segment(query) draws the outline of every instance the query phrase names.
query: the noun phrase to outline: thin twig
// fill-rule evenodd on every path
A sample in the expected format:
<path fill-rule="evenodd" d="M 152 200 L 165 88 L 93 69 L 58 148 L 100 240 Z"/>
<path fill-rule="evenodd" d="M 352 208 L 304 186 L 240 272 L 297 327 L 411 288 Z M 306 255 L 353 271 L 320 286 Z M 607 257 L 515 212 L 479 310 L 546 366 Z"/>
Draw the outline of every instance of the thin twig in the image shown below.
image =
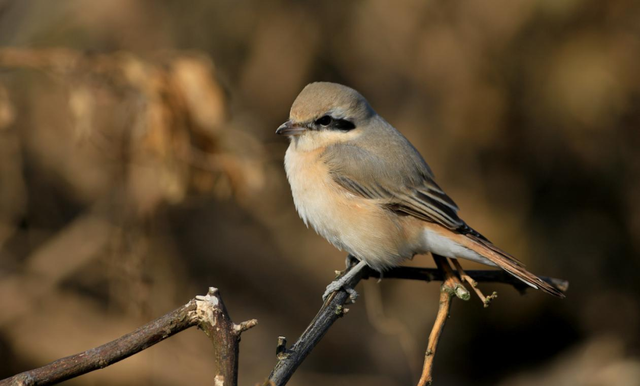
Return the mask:
<path fill-rule="evenodd" d="M 442 288 L 453 291 L 452 294 L 461 299 L 466 301 L 470 299 L 470 294 L 451 267 L 448 258 L 433 254 L 433 258 L 439 270 L 441 270 L 444 274 L 444 279 Z M 445 287 L 444 284 L 448 284 Z"/>
<path fill-rule="evenodd" d="M 216 288 L 210 288 L 208 294 L 202 297 L 198 296 L 179 308 L 113 341 L 81 353 L 60 359 L 42 367 L 21 373 L 9 378 L 0 381 L 0 386 L 17 385 L 49 385 L 58 383 L 113 364 L 150 347 L 182 331 L 197 325 L 207 332 L 216 347 L 224 341 L 212 331 L 218 322 L 225 318 L 230 321 L 219 293 Z M 239 328 L 231 322 L 231 328 L 224 332 L 217 332 L 217 334 L 228 334 L 232 339 L 226 356 L 216 356 L 216 365 L 219 370 L 215 379 L 229 379 L 233 381 L 220 384 L 236 386 L 233 374 L 237 374 L 237 362 L 238 352 L 237 343 L 241 332 L 255 325 L 258 321 L 252 320 L 242 323 Z"/>
<path fill-rule="evenodd" d="M 458 289 L 461 284 L 449 264 L 446 258 L 440 256 L 434 255 L 434 259 L 439 268 L 444 273 L 445 279 L 441 287 L 438 311 L 436 317 L 432 330 L 430 334 L 426 351 L 422 374 L 417 386 L 422 386 L 431 385 L 433 377 L 432 376 L 433 363 L 438 343 L 446 322 L 449 316 L 451 307 L 451 302 L 454 295 L 457 297 Z"/>
<path fill-rule="evenodd" d="M 429 337 L 421 378 L 418 383 L 418 386 L 432 385 L 432 375 L 433 363 L 438 343 L 451 309 L 451 301 L 453 296 L 452 292 L 452 288 L 445 289 L 446 284 L 443 282 L 440 294 L 439 306 L 435 322 Z"/>
<path fill-rule="evenodd" d="M 478 283 L 471 277 L 466 273 L 457 259 L 449 259 L 452 261 L 462 280 L 467 282 L 472 288 L 482 302 L 485 308 L 489 306 L 490 302 L 496 298 L 497 298 L 497 293 L 494 291 L 490 296 L 485 296 L 482 291 L 478 287 Z"/>

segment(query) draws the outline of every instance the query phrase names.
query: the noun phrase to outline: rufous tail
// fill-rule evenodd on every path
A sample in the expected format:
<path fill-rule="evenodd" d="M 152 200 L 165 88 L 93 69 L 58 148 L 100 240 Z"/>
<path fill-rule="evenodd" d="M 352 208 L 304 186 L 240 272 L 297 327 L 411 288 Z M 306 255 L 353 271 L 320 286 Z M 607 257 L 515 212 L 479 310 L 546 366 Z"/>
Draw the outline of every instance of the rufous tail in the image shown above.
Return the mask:
<path fill-rule="evenodd" d="M 523 264 L 507 253 L 503 251 L 488 241 L 469 234 L 465 235 L 452 232 L 454 240 L 463 246 L 473 251 L 491 261 L 499 267 L 528 285 L 534 288 L 539 289 L 547 293 L 560 298 L 565 298 L 564 293 L 524 268 Z"/>

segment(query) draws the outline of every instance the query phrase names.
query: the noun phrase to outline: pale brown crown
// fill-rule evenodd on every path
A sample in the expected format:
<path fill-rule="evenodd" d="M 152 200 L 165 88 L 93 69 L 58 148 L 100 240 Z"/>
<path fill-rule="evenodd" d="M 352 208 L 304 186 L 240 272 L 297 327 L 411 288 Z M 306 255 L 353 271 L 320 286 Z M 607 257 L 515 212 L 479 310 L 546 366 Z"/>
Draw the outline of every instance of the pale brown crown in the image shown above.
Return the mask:
<path fill-rule="evenodd" d="M 358 120 L 367 118 L 375 113 L 363 96 L 353 89 L 339 84 L 326 82 L 316 82 L 308 85 L 303 89 L 294 102 L 290 111 L 290 118 L 292 122 L 300 123 L 313 121 L 325 115 L 330 115 L 335 118 L 342 118 Z"/>

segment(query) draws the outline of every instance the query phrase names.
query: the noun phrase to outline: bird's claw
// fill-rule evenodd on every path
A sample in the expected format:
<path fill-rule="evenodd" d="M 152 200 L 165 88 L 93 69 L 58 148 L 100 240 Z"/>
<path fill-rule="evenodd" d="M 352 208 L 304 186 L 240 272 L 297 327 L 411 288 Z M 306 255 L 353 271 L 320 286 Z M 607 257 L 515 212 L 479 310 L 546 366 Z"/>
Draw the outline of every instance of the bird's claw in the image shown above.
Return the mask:
<path fill-rule="evenodd" d="M 322 297 L 323 301 L 326 301 L 329 296 L 335 292 L 344 289 L 349 295 L 350 303 L 354 303 L 358 296 L 358 294 L 356 290 L 350 287 L 345 286 L 341 280 L 336 280 L 328 285 Z"/>
<path fill-rule="evenodd" d="M 329 296 L 340 289 L 342 285 L 339 280 L 337 280 L 332 282 L 327 286 L 325 291 L 323 295 L 322 296 L 323 301 L 326 301 Z"/>
<path fill-rule="evenodd" d="M 355 303 L 355 302 L 359 295 L 355 289 L 348 287 L 344 287 L 345 291 L 349 294 L 349 298 L 351 303 Z"/>
<path fill-rule="evenodd" d="M 324 302 L 333 293 L 342 289 L 343 289 L 347 292 L 352 303 L 355 302 L 358 295 L 356 291 L 352 288 L 348 284 L 358 272 L 360 272 L 366 265 L 366 261 L 360 261 L 354 266 L 350 266 L 344 274 L 343 276 L 335 280 L 327 286 L 325 291 L 322 297 Z"/>

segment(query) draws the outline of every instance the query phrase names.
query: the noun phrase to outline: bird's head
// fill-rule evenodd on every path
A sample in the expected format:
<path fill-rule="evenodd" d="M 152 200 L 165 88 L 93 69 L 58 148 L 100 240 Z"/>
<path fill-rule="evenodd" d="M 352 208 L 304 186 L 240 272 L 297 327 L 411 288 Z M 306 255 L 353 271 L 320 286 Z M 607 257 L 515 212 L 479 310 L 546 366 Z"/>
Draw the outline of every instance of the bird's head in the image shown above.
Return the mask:
<path fill-rule="evenodd" d="M 297 142 L 301 142 L 314 147 L 320 147 L 350 140 L 359 136 L 367 122 L 376 114 L 363 96 L 353 89 L 339 84 L 326 82 L 315 82 L 306 86 L 298 96 L 291 107 L 289 120 L 282 125 L 276 130 L 276 134 L 288 136 Z"/>

